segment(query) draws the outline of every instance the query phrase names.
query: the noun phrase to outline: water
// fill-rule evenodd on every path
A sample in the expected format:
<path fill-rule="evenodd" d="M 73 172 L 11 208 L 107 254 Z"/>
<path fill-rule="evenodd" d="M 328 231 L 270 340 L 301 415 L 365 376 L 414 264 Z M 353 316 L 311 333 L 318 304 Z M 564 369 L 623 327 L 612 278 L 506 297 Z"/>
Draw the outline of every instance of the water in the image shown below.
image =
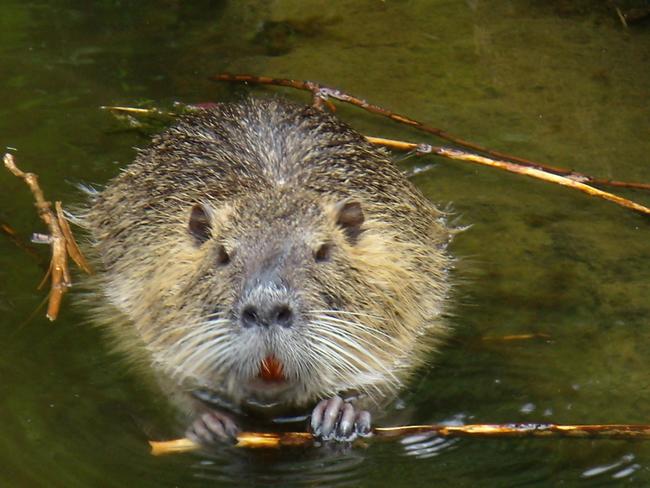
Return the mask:
<path fill-rule="evenodd" d="M 117 124 L 99 105 L 214 101 L 235 98 L 246 90 L 206 82 L 206 76 L 220 71 L 245 72 L 319 80 L 499 150 L 604 177 L 650 182 L 650 121 L 650 31 L 647 23 L 623 27 L 613 8 L 648 5 L 643 1 L 390 1 L 241 1 L 1 1 L 0 20 L 0 145 L 13 147 L 20 166 L 38 172 L 49 198 L 71 205 L 81 200 L 74 183 L 103 183 L 133 157 L 132 147 L 146 145 L 146 136 Z M 436 166 L 413 180 L 433 202 L 452 202 L 461 224 L 474 224 L 452 244 L 459 258 L 453 338 L 403 396 L 404 410 L 392 412 L 392 423 L 536 421 L 566 423 L 650 423 L 650 304 L 650 231 L 647 218 L 563 188 L 455 161 L 408 159 L 405 168 L 434 161 Z M 374 442 L 347 452 L 334 449 L 264 452 L 227 449 L 216 453 L 152 458 L 145 439 L 168 436 L 166 403 L 108 348 L 100 332 L 87 325 L 86 315 L 67 298 L 60 320 L 50 325 L 37 310 L 44 294 L 34 289 L 43 273 L 36 261 L 0 235 L 0 325 L 4 339 L 0 359 L 0 485 L 5 486 L 191 486 L 239 484 L 389 486 L 550 486 L 647 485 L 650 481 L 650 444 L 645 442 L 543 439 L 460 440 L 412 439 L 392 443 Z M 25 236 L 42 229 L 23 183 L 0 171 L 0 218 Z M 366 134 L 432 142 L 422 134 L 342 106 L 338 114 Z M 544 333 L 551 338 L 512 342 L 484 339 L 522 333 Z M 650 205 L 650 195 L 626 190 L 624 195 Z M 284 91 L 287 96 L 307 102 L 306 96 Z"/>

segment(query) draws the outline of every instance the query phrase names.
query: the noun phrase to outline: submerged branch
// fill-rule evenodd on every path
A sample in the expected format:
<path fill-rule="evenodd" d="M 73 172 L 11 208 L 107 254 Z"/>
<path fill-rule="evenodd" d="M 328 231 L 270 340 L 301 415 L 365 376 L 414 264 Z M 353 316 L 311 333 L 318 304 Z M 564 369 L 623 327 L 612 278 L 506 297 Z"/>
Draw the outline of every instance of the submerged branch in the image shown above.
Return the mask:
<path fill-rule="evenodd" d="M 4 233 L 15 245 L 29 254 L 35 259 L 40 266 L 44 266 L 44 261 L 41 256 L 31 244 L 25 240 L 21 238 L 17 231 L 12 227 L 8 224 L 0 221 L 0 232 Z"/>
<path fill-rule="evenodd" d="M 461 426 L 432 425 L 415 425 L 394 427 L 374 428 L 371 433 L 374 437 L 391 439 L 417 434 L 428 434 L 445 437 L 562 437 L 604 439 L 650 439 L 650 425 L 618 424 L 603 424 L 567 425 L 544 423 L 513 423 L 511 424 L 473 424 Z M 267 433 L 243 432 L 237 436 L 236 447 L 247 448 L 273 448 L 311 445 L 316 439 L 310 432 Z M 200 445 L 186 438 L 167 441 L 149 441 L 151 448 L 151 454 L 155 456 L 192 451 L 200 449 Z"/>

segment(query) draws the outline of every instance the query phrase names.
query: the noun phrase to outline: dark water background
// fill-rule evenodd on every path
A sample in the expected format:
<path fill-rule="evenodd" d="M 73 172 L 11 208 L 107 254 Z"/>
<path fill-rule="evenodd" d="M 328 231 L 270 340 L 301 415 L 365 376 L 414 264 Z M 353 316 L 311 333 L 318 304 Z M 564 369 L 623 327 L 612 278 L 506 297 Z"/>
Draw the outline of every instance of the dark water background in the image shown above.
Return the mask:
<path fill-rule="evenodd" d="M 614 9 L 649 6 L 646 1 L 420 0 L 240 1 L 0 1 L 0 147 L 12 147 L 21 167 L 38 172 L 48 197 L 78 204 L 77 182 L 103 183 L 133 158 L 133 147 L 146 145 L 146 137 L 115 122 L 99 105 L 218 101 L 239 97 L 245 90 L 207 82 L 206 76 L 224 70 L 319 80 L 490 147 L 603 177 L 650 182 L 650 25 L 623 26 Z M 552 185 L 463 163 L 409 158 L 404 167 L 434 162 L 436 167 L 413 180 L 431 200 L 442 203 L 452 202 L 462 224 L 474 224 L 452 246 L 461 258 L 454 316 L 455 336 L 403 396 L 404 412 L 394 412 L 396 422 L 467 422 L 650 423 L 650 220 L 613 205 Z M 146 437 L 167 435 L 165 400 L 151 393 L 121 359 L 111 354 L 100 332 L 87 324 L 84 312 L 67 300 L 59 321 L 50 325 L 41 310 L 28 320 L 45 296 L 35 288 L 43 273 L 37 262 L 0 234 L 0 483 L 1 487 L 294 485 L 347 484 L 354 486 L 650 486 L 650 442 L 540 439 L 378 442 L 347 452 L 328 450 L 252 452 L 237 450 L 156 458 L 149 456 Z M 0 170 L 0 219 L 26 236 L 42 229 L 23 183 Z M 340 108 L 339 115 L 364 133 L 432 142 L 423 135 L 353 109 Z M 485 337 L 537 332 L 550 335 L 550 340 L 490 341 Z M 624 195 L 650 205 L 650 195 L 625 190 Z M 284 91 L 292 99 L 308 101 L 304 95 Z M 281 93 L 277 90 L 254 90 L 259 94 Z"/>

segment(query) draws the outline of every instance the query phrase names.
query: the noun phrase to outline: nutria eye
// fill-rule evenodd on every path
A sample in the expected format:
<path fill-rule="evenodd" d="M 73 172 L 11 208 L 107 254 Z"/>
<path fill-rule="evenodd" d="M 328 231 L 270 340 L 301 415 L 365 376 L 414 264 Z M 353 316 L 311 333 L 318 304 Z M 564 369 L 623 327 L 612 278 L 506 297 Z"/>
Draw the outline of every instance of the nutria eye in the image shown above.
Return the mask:
<path fill-rule="evenodd" d="M 225 248 L 223 245 L 219 245 L 217 251 L 217 264 L 220 265 L 226 265 L 230 263 L 230 257 Z"/>
<path fill-rule="evenodd" d="M 195 204 L 191 209 L 188 227 L 189 232 L 200 246 L 202 244 L 210 238 L 211 234 L 211 223 L 207 212 L 203 205 L 199 204 Z"/>
<path fill-rule="evenodd" d="M 314 258 L 316 262 L 325 262 L 329 261 L 331 257 L 332 245 L 331 243 L 322 244 L 314 254 Z"/>

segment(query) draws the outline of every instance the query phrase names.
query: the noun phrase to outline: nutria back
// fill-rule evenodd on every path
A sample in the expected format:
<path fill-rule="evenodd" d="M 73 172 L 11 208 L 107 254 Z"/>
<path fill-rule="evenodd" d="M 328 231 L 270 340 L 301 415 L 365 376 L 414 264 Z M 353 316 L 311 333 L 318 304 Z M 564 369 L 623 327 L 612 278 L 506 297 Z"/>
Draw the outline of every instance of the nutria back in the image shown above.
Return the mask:
<path fill-rule="evenodd" d="M 396 390 L 430 354 L 447 329 L 441 317 L 449 290 L 448 270 L 451 262 L 445 250 L 451 236 L 441 212 L 425 199 L 390 161 L 388 155 L 329 113 L 277 99 L 224 104 L 184 117 L 163 133 L 95 197 L 82 220 L 92 236 L 91 251 L 99 271 L 97 316 L 114 317 L 116 311 L 124 320 L 107 320 L 120 343 L 181 390 L 214 392 L 236 405 L 257 401 L 299 406 L 351 390 L 377 398 Z"/>

